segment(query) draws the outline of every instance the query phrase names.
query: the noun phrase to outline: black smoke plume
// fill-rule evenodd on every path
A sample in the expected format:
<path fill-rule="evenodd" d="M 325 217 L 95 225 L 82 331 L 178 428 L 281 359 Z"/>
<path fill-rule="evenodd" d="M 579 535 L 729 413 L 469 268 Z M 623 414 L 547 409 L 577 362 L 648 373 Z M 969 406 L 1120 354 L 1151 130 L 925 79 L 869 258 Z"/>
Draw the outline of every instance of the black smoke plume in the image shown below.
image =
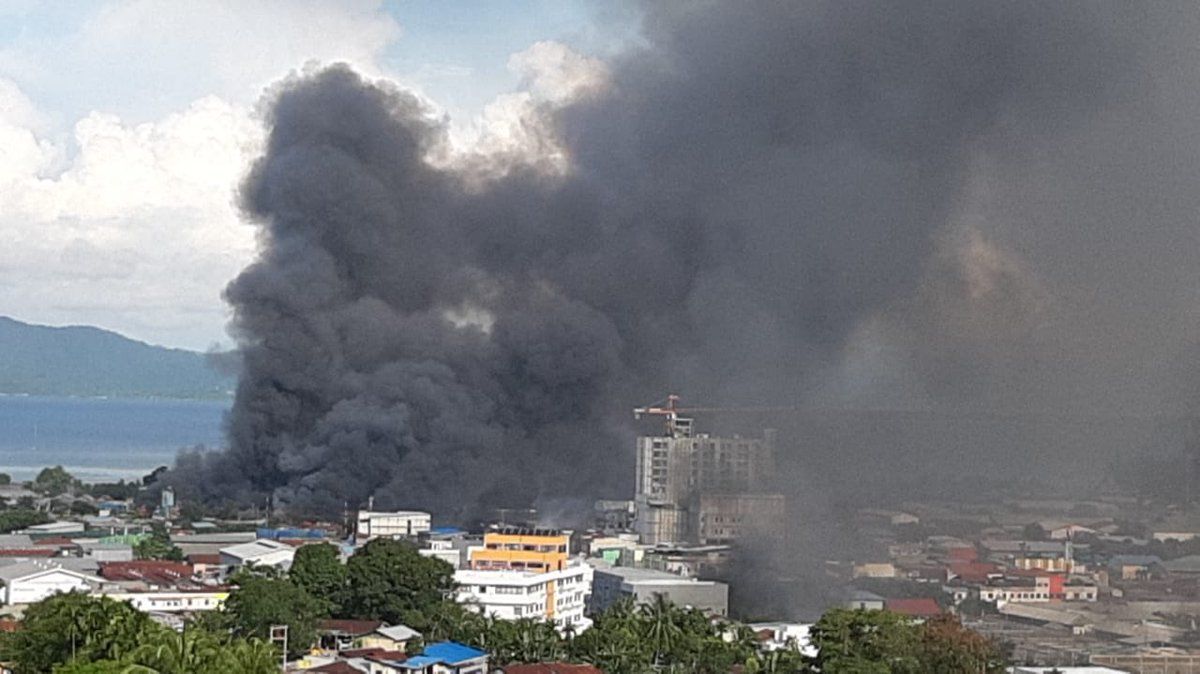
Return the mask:
<path fill-rule="evenodd" d="M 1154 412 L 1159 381 L 1191 334 L 1195 296 L 1162 288 L 1200 287 L 1194 263 L 1197 161 L 1194 41 L 1195 5 L 1016 2 L 861 3 L 837 2 L 651 3 L 644 9 L 642 41 L 608 63 L 605 86 L 569 102 L 547 103 L 527 120 L 567 158 L 564 172 L 506 155 L 447 163 L 447 126 L 413 94 L 336 66 L 292 76 L 268 95 L 269 143 L 242 186 L 243 211 L 261 228 L 261 256 L 227 287 L 244 366 L 223 454 L 183 457 L 174 479 L 212 500 L 259 501 L 268 494 L 291 513 L 332 515 L 374 496 L 377 507 L 425 507 L 444 520 L 466 520 L 493 506 L 524 506 L 541 498 L 629 496 L 632 480 L 630 408 L 674 390 L 702 404 L 914 408 Z M 895 433 L 848 422 L 860 443 L 848 448 L 834 418 L 783 437 L 781 463 L 807 508 L 834 482 L 812 471 L 905 470 L 966 447 L 992 449 L 1016 436 L 980 440 L 972 431 Z M 1024 443 L 1060 442 L 1036 425 L 1014 432 Z M 1172 317 L 1149 326 L 1128 320 Z"/>

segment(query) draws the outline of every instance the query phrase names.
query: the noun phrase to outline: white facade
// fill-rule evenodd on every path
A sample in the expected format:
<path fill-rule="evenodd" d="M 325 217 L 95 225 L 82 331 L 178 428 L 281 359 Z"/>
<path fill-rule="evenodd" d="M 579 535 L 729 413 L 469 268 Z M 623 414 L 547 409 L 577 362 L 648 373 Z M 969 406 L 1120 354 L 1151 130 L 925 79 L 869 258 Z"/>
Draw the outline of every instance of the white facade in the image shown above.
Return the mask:
<path fill-rule="evenodd" d="M 428 542 L 428 547 L 419 549 L 419 554 L 425 557 L 436 558 L 446 562 L 456 569 L 462 567 L 462 550 L 455 547 L 451 541 L 432 540 Z"/>
<path fill-rule="evenodd" d="M 508 620 L 524 618 L 542 618 L 552 621 L 561 630 L 569 625 L 578 633 L 592 625 L 584 613 L 593 578 L 593 569 L 588 565 L 575 562 L 560 570 L 541 573 L 501 570 L 458 570 L 455 575 L 455 581 L 458 586 L 456 600 L 485 614 Z"/>
<path fill-rule="evenodd" d="M 760 647 L 764 650 L 769 651 L 794 648 L 800 651 L 804 656 L 815 657 L 818 653 L 816 647 L 812 646 L 810 635 L 812 624 L 804 623 L 752 623 L 747 626 L 757 633 L 767 630 L 773 635 L 767 640 L 760 642 Z"/>
<path fill-rule="evenodd" d="M 42 562 L 28 562 L 14 565 L 0 569 L 0 579 L 4 581 L 3 596 L 6 605 L 35 603 L 55 594 L 75 591 L 90 592 L 100 587 L 103 581 L 99 578 Z"/>
<path fill-rule="evenodd" d="M 139 610 L 145 612 L 172 613 L 217 610 L 222 607 L 229 594 L 226 590 L 219 592 L 160 592 L 114 593 L 104 595 L 115 600 L 126 601 Z"/>
<path fill-rule="evenodd" d="M 222 566 L 229 567 L 236 567 L 252 564 L 259 566 L 271 566 L 285 569 L 290 568 L 296 550 L 289 545 L 268 539 L 260 539 L 252 542 L 231 546 L 220 550 L 220 557 Z"/>
<path fill-rule="evenodd" d="M 431 527 L 431 515 L 425 512 L 415 511 L 400 511 L 392 512 L 370 511 L 358 511 L 355 542 L 362 543 L 374 538 L 414 537 L 421 533 L 429 532 Z"/>

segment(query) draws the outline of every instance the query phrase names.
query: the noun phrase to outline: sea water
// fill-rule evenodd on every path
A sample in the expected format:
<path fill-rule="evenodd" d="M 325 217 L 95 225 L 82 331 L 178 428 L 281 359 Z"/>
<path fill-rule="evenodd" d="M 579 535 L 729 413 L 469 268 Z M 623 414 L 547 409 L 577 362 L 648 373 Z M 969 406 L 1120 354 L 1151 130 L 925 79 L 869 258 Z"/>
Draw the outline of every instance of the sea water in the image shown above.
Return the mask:
<path fill-rule="evenodd" d="M 61 465 L 78 478 L 90 482 L 140 478 L 158 466 L 172 464 L 179 449 L 202 445 L 210 449 L 224 446 L 223 421 L 230 405 L 229 401 L 204 401 L 161 399 L 113 399 L 0 395 L 0 472 L 9 474 L 17 481 L 30 479 L 45 466 Z"/>

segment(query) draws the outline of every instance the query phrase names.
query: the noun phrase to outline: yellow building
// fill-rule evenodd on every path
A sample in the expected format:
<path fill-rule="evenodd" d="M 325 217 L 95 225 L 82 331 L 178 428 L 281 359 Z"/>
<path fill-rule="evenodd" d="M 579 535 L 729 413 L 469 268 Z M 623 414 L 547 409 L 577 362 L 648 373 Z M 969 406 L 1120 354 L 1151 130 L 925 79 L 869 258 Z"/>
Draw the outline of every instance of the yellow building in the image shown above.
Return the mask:
<path fill-rule="evenodd" d="M 569 536 L 557 530 L 547 529 L 507 528 L 485 533 L 483 546 L 472 548 L 469 553 L 469 567 L 474 570 L 505 570 L 543 572 L 560 571 L 567 567 L 569 555 Z"/>

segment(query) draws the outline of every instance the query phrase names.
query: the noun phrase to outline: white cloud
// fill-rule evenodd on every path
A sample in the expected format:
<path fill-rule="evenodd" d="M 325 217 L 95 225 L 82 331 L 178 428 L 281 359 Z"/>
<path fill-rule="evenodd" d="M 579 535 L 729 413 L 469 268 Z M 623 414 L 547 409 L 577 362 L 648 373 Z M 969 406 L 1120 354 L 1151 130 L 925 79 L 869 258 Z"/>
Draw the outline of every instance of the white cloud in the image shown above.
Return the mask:
<path fill-rule="evenodd" d="M 263 132 L 252 111 L 263 88 L 307 62 L 346 61 L 369 76 L 387 76 L 379 64 L 383 52 L 400 30 L 377 1 L 339 2 L 275 0 L 252 3 L 223 0 L 191 3 L 135 0 L 106 4 L 58 41 L 16 40 L 0 48 L 0 256 L 0 313 L 35 322 L 94 324 L 157 343 L 198 348 L 223 340 L 228 310 L 220 296 L 223 287 L 254 257 L 255 228 L 241 221 L 234 200 L 237 184 L 261 147 Z M 456 160 L 480 167 L 523 161 L 562 171 L 569 163 L 545 122 L 546 111 L 605 87 L 608 76 L 602 64 L 555 43 L 539 43 L 513 57 L 508 66 L 522 77 L 523 90 L 500 97 L 475 119 L 456 127 Z M 41 111 L 27 93 L 47 95 L 47 86 L 76 87 L 57 96 L 89 102 L 76 113 L 55 107 Z"/>
<path fill-rule="evenodd" d="M 49 38 L 33 24 L 40 18 L 32 8 L 9 12 L 29 25 L 0 49 L 0 236 L 0 313 L 51 324 L 91 323 L 155 342 L 201 348 L 224 337 L 227 309 L 219 296 L 223 288 L 254 255 L 254 228 L 240 221 L 234 200 L 237 185 L 262 143 L 262 129 L 251 113 L 264 87 L 308 62 L 345 62 L 370 75 L 381 75 L 380 57 L 401 31 L 380 0 L 268 0 L 252 3 L 224 0 L 179 3 L 168 0 L 130 0 L 106 3 Z M 30 100 L 29 91 L 50 102 L 49 115 Z"/>
<path fill-rule="evenodd" d="M 346 0 L 335 2 L 316 0 L 207 0 L 177 3 L 171 0 L 126 0 L 104 3 L 66 34 L 50 40 L 34 32 L 19 37 L 0 50 L 0 74 L 15 81 L 28 91 L 50 91 L 62 99 L 87 99 L 90 109 L 103 109 L 129 118 L 147 113 L 161 114 L 207 93 L 238 103 L 253 103 L 267 84 L 308 61 L 329 62 L 344 61 L 369 74 L 381 74 L 380 58 L 386 48 L 400 36 L 400 26 L 384 10 L 382 0 Z"/>
<path fill-rule="evenodd" d="M 542 41 L 510 57 L 508 68 L 520 76 L 522 85 L 518 91 L 501 95 L 472 120 L 452 126 L 451 139 L 454 153 L 449 162 L 472 166 L 484 179 L 494 169 L 513 161 L 540 166 L 548 171 L 561 173 L 569 170 L 570 160 L 546 117 L 556 109 L 572 101 L 604 91 L 609 82 L 609 73 L 602 61 L 581 55 L 561 43 Z"/>
<path fill-rule="evenodd" d="M 29 129 L 0 121 L 0 148 L 16 148 L 21 157 L 0 173 L 0 224 L 7 244 L 0 248 L 0 308 L 23 319 L 53 323 L 86 322 L 116 329 L 150 340 L 201 348 L 220 338 L 226 312 L 219 298 L 221 288 L 251 259 L 254 248 L 253 228 L 240 222 L 233 201 L 236 184 L 261 144 L 261 130 L 245 108 L 208 96 L 156 122 L 129 126 L 113 115 L 94 113 L 76 123 L 73 136 L 78 148 L 65 169 L 51 177 L 42 176 L 55 151 Z"/>

